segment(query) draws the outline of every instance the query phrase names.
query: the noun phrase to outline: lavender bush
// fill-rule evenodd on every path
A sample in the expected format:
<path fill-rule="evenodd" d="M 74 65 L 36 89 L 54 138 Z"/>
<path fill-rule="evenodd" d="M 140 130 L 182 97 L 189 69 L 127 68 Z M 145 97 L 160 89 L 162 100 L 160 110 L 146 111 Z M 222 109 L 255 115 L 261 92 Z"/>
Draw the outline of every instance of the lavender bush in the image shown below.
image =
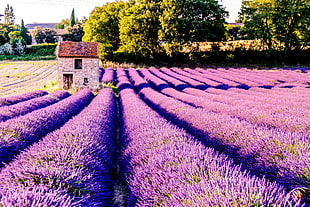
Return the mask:
<path fill-rule="evenodd" d="M 201 91 L 194 92 L 195 89 L 189 90 L 189 88 L 185 89 L 189 94 L 180 92 L 170 87 L 168 83 L 161 79 L 153 75 L 146 69 L 140 69 L 141 74 L 158 90 L 167 95 L 197 107 L 201 107 L 214 112 L 225 114 L 237 117 L 241 119 L 249 121 L 249 122 L 283 130 L 293 132 L 298 132 L 309 136 L 310 120 L 309 118 L 310 112 L 305 109 L 292 109 L 287 107 L 279 106 L 279 107 L 275 104 L 258 104 L 257 102 L 249 100 L 246 97 L 240 98 L 237 93 L 231 93 L 226 91 L 215 89 L 217 92 L 215 97 L 209 94 L 201 94 Z M 209 92 L 213 89 L 208 89 Z M 134 72 L 136 70 L 129 70 Z M 174 77 L 170 77 L 170 80 Z M 223 94 L 229 94 L 226 96 Z"/>
<path fill-rule="evenodd" d="M 93 97 L 93 93 L 89 89 L 84 89 L 67 98 L 52 105 L 32 112 L 27 114 L 23 116 L 17 117 L 0 123 L 0 164 L 2 167 L 3 162 L 7 162 L 13 158 L 20 150 L 24 149 L 32 143 L 37 141 L 48 133 L 62 126 L 66 122 L 73 116 L 80 112 L 86 105 L 88 105 Z"/>
<path fill-rule="evenodd" d="M 279 185 L 258 178 L 240 170 L 240 166 L 234 165 L 230 159 L 223 155 L 220 155 L 210 148 L 206 148 L 192 137 L 179 128 L 171 124 L 150 108 L 141 100 L 137 96 L 133 90 L 124 70 L 118 68 L 117 72 L 118 82 L 118 88 L 120 88 L 121 130 L 122 156 L 121 154 L 123 178 L 127 181 L 129 192 L 127 199 L 127 206 L 239 206 L 257 206 L 262 205 L 289 206 L 289 197 Z M 149 93 L 151 89 L 145 86 L 140 91 L 147 90 Z M 157 99 L 160 103 L 160 96 L 156 96 Z M 155 94 L 150 93 L 151 96 Z"/>
<path fill-rule="evenodd" d="M 114 83 L 115 73 L 113 69 L 114 68 L 105 68 L 100 82 L 107 83 Z"/>
<path fill-rule="evenodd" d="M 46 107 L 59 101 L 70 96 L 69 92 L 63 91 L 56 91 L 56 92 L 46 95 L 42 97 L 32 99 L 15 104 L 14 105 L 1 107 L 0 112 L 0 122 L 2 122 L 12 118 L 15 117 L 23 115 L 38 109 Z"/>
<path fill-rule="evenodd" d="M 116 106 L 115 97 L 111 90 L 107 88 L 99 91 L 99 93 L 89 105 L 59 129 L 51 133 L 22 153 L 12 162 L 4 167 L 0 174 L 0 205 L 7 206 L 113 206 L 113 183 L 112 178 L 115 166 L 115 158 L 114 139 L 116 131 Z M 16 193 L 20 193 L 18 197 Z"/>
<path fill-rule="evenodd" d="M 24 101 L 34 98 L 35 98 L 49 94 L 45 91 L 41 90 L 37 90 L 35 91 L 34 91 L 18 95 L 6 97 L 1 97 L 0 100 L 0 107 L 5 106 L 13 105 L 14 104 Z"/>
<path fill-rule="evenodd" d="M 278 130 L 274 130 L 259 126 L 222 114 L 213 113 L 204 109 L 195 108 L 169 97 L 155 91 L 151 87 L 146 87 L 147 82 L 137 75 L 137 73 L 129 72 L 137 90 L 143 84 L 143 88 L 139 90 L 141 97 L 154 108 L 173 122 L 184 127 L 201 138 L 204 143 L 221 151 L 234 158 L 236 162 L 241 163 L 248 169 L 260 176 L 264 176 L 277 181 L 283 184 L 290 189 L 309 186 L 308 173 L 310 157 L 310 146 L 307 138 L 301 134 L 293 133 L 288 133 Z"/>

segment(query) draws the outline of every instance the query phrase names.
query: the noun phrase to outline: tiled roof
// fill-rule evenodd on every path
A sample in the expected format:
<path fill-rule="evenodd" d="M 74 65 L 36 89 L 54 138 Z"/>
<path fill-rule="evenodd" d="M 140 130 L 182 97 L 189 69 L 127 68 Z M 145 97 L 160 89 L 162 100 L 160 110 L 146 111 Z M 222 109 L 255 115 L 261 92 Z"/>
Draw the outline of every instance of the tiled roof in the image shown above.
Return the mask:
<path fill-rule="evenodd" d="M 93 58 L 97 58 L 99 57 L 98 52 L 98 43 L 96 42 L 74 42 L 66 41 L 62 41 L 58 43 L 57 53 L 58 57 L 84 57 Z"/>

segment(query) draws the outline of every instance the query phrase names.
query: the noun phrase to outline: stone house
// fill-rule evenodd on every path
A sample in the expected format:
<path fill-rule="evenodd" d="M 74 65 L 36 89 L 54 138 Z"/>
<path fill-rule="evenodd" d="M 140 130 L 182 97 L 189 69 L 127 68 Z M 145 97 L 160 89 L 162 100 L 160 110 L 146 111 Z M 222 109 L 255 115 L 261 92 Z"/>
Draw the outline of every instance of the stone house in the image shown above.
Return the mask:
<path fill-rule="evenodd" d="M 67 90 L 74 88 L 79 89 L 84 88 L 88 88 L 92 90 L 95 90 L 99 88 L 99 67 L 98 42 L 75 42 L 63 41 L 58 43 L 57 50 L 58 76 L 59 84 L 60 88 Z"/>

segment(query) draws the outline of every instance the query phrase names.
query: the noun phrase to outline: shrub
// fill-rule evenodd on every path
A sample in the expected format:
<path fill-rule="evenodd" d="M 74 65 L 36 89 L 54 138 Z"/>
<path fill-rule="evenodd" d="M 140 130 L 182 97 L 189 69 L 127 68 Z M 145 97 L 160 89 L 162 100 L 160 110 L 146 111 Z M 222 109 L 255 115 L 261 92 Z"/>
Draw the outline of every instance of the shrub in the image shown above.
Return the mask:
<path fill-rule="evenodd" d="M 54 55 L 56 49 L 57 43 L 41 43 L 43 44 L 33 45 L 26 48 L 25 53 L 27 55 L 44 56 L 49 56 Z"/>

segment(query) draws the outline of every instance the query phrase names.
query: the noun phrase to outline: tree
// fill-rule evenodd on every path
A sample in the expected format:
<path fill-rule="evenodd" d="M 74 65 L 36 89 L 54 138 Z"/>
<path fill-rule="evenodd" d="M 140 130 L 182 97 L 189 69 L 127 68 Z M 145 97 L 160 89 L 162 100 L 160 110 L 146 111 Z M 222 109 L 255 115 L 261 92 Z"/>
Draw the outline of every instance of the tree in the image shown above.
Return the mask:
<path fill-rule="evenodd" d="M 35 27 L 33 31 L 31 33 L 32 37 L 35 39 L 36 43 L 40 44 L 41 43 L 55 43 L 56 41 L 56 37 L 55 39 L 56 32 L 53 30 L 48 28 L 44 28 L 44 29 L 41 27 Z"/>
<path fill-rule="evenodd" d="M 148 58 L 154 58 L 154 55 L 160 51 L 160 47 L 158 33 L 160 26 L 159 18 L 161 14 L 160 7 L 161 1 L 157 0 L 148 1 L 146 0 L 139 0 L 127 9 L 123 9 L 125 10 L 124 14 L 121 18 L 120 23 L 120 39 L 122 44 L 121 48 L 127 52 L 136 55 Z"/>
<path fill-rule="evenodd" d="M 85 22 L 84 31 L 85 33 L 83 37 L 83 41 L 92 41 L 99 42 L 100 54 L 100 58 L 106 58 L 119 48 L 120 44 L 119 24 L 121 11 L 125 8 L 126 3 L 119 1 L 114 2 L 106 4 L 101 7 L 96 7 L 91 13 L 88 20 Z"/>
<path fill-rule="evenodd" d="M 43 27 L 35 27 L 34 30 L 31 31 L 31 35 L 35 40 L 37 44 L 43 43 L 45 42 L 45 38 L 46 38 L 45 34 L 42 28 Z"/>
<path fill-rule="evenodd" d="M 64 41 L 68 41 L 81 42 L 84 34 L 83 27 L 79 24 L 77 24 L 72 27 L 67 27 L 65 30 Z"/>
<path fill-rule="evenodd" d="M 240 20 L 244 23 L 245 32 L 250 39 L 257 38 L 262 39 L 263 43 L 267 46 L 268 49 L 278 49 L 279 45 L 284 48 L 284 50 L 288 51 L 305 47 L 309 45 L 310 37 L 309 31 L 310 27 L 310 0 L 244 0 L 242 3 L 241 11 L 239 15 Z"/>
<path fill-rule="evenodd" d="M 43 33 L 44 31 L 45 37 L 45 42 L 48 43 L 55 43 L 57 41 L 56 36 L 55 38 L 56 32 L 53 30 L 48 28 L 44 28 Z"/>
<path fill-rule="evenodd" d="M 14 25 L 15 23 L 15 17 L 14 12 L 12 6 L 11 7 L 8 3 L 6 9 L 5 7 L 4 20 L 4 24 L 9 25 Z"/>
<path fill-rule="evenodd" d="M 214 0 L 187 0 L 183 1 L 177 0 L 162 0 L 161 5 L 162 14 L 160 17 L 160 24 L 161 28 L 159 31 L 159 39 L 165 42 L 164 46 L 167 54 L 171 56 L 174 53 L 178 53 L 184 44 L 193 42 L 210 41 L 220 41 L 224 39 L 225 35 L 225 26 L 224 28 L 225 17 L 229 14 Z"/>
<path fill-rule="evenodd" d="M 274 8 L 273 10 L 274 0 L 244 0 L 242 3 L 241 11 L 239 15 L 240 20 L 244 23 L 244 31 L 247 35 L 249 39 L 262 39 L 264 45 L 266 45 L 269 50 L 273 49 L 274 41 L 274 25 L 272 19 Z"/>
<path fill-rule="evenodd" d="M 27 29 L 24 25 L 24 21 L 22 19 L 21 22 L 20 31 L 21 35 L 25 41 L 27 45 L 31 44 L 32 40 L 31 36 L 29 34 L 28 36 Z"/>
<path fill-rule="evenodd" d="M 16 29 L 14 25 L 0 24 L 0 35 L 3 36 L 6 42 L 9 42 L 10 38 L 9 37 L 9 33 L 16 30 Z"/>
<path fill-rule="evenodd" d="M 152 58 L 156 53 L 161 51 L 163 46 L 167 55 L 171 56 L 181 52 L 183 46 L 192 42 L 207 41 L 218 41 L 224 39 L 225 35 L 225 29 L 224 25 L 225 17 L 228 13 L 214 0 L 154 0 L 150 1 L 142 0 L 137 0 L 125 13 L 124 17 L 120 20 L 120 37 L 122 44 L 122 48 L 131 53 L 135 53 L 140 54 L 144 57 L 148 57 Z"/>
<path fill-rule="evenodd" d="M 309 30 L 310 28 L 310 0 L 276 0 L 275 3 L 275 10 L 273 18 L 273 21 L 275 25 L 275 36 L 278 40 L 284 44 L 285 50 L 289 51 L 295 49 L 299 49 L 309 44 L 310 38 Z"/>
<path fill-rule="evenodd" d="M 74 8 L 73 8 L 71 13 L 70 22 L 70 26 L 73 27 L 76 23 L 75 19 L 75 15 Z"/>

